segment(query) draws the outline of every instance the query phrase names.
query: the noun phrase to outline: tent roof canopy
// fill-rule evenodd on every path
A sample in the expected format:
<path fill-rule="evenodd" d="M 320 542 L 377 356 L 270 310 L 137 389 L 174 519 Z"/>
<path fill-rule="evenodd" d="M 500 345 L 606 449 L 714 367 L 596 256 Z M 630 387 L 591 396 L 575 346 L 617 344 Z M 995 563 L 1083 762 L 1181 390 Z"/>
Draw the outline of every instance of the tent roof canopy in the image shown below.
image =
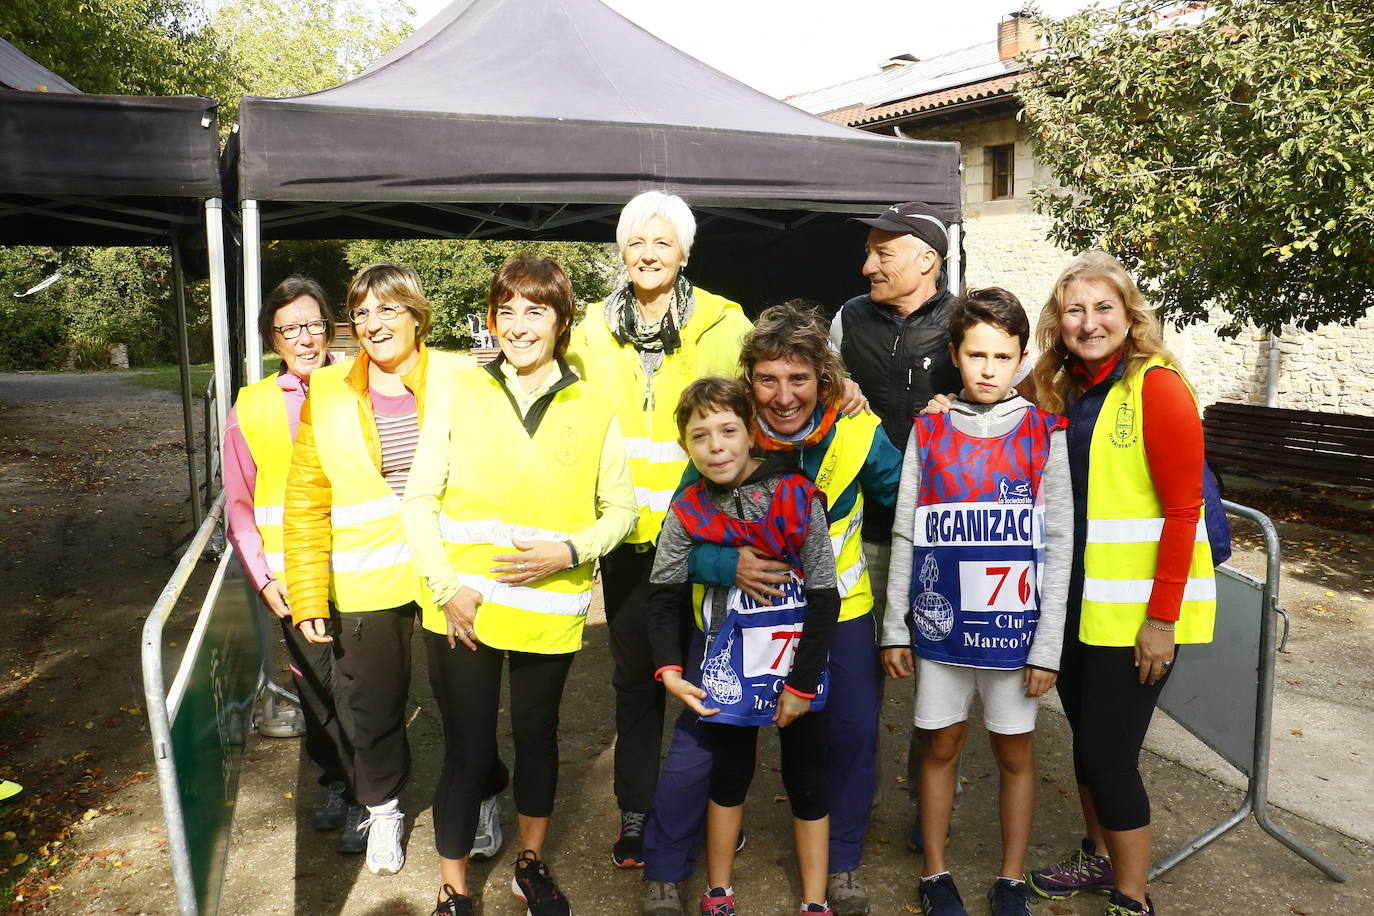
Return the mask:
<path fill-rule="evenodd" d="M 604 240 L 620 206 L 638 191 L 662 187 L 684 195 L 693 206 L 772 231 L 816 218 L 817 213 L 867 213 L 899 200 L 923 200 L 959 218 L 958 146 L 951 144 L 896 140 L 835 125 L 767 96 L 685 55 L 594 0 L 457 0 L 357 78 L 332 89 L 291 99 L 244 98 L 227 158 L 238 199 L 260 201 L 263 237 L 593 237 Z"/>
<path fill-rule="evenodd" d="M 57 74 L 33 60 L 3 38 L 0 38 L 0 88 L 27 91 L 65 93 L 80 93 L 79 89 Z"/>
<path fill-rule="evenodd" d="M 131 97 L 0 90 L 0 244 L 108 245 L 161 244 L 200 220 L 200 200 L 220 196 L 215 101 L 199 97 Z"/>

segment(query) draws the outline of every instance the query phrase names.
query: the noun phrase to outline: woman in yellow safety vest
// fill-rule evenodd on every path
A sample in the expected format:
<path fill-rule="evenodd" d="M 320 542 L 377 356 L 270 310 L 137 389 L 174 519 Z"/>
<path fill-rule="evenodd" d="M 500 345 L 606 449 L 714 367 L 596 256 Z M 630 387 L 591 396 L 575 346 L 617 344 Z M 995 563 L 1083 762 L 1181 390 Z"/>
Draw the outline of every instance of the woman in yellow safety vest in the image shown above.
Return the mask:
<path fill-rule="evenodd" d="M 634 485 L 639 520 L 624 544 L 601 560 L 601 582 L 614 662 L 617 737 L 615 742 L 614 790 L 621 813 L 621 828 L 611 852 L 616 866 L 641 867 L 643 830 L 654 793 L 658 767 L 644 763 L 658 760 L 664 716 L 664 690 L 655 678 L 644 604 L 657 537 L 670 501 L 687 465 L 687 454 L 680 448 L 673 412 L 686 385 L 704 376 L 733 374 L 741 337 L 751 326 L 740 305 L 693 285 L 682 273 L 692 249 L 697 225 L 690 209 L 680 197 L 651 190 L 636 196 L 622 209 L 615 237 L 629 280 L 603 302 L 591 304 L 582 323 L 574 330 L 568 359 L 581 377 L 612 391 Z"/>
<path fill-rule="evenodd" d="M 510 666 L 510 710 L 516 761 L 514 789 L 521 847 L 511 888 L 532 913 L 557 916 L 571 911 L 541 858 L 557 784 L 559 703 L 591 600 L 594 562 L 620 543 L 636 522 L 637 512 L 624 441 L 609 393 L 577 376 L 564 359 L 576 307 L 570 282 L 559 264 L 522 255 L 505 263 L 491 280 L 486 323 L 498 340 L 502 355 L 481 370 L 456 374 L 436 397 L 410 473 L 402 514 L 415 561 L 438 605 L 425 610 L 423 621 L 430 678 L 444 725 L 445 756 L 433 807 L 441 880 L 437 912 L 453 916 L 472 912 L 466 869 L 482 792 L 482 764 L 494 756 L 503 662 Z"/>
<path fill-rule="evenodd" d="M 348 808 L 348 769 L 333 692 L 333 663 L 329 646 L 311 643 L 293 626 L 284 576 L 282 521 L 286 484 L 296 429 L 313 371 L 328 364 L 329 347 L 334 335 L 334 319 L 321 286 L 313 280 L 296 274 L 283 281 L 264 299 L 258 318 L 260 336 L 282 360 L 277 372 L 241 390 L 226 422 L 223 470 L 229 540 L 251 584 L 280 622 L 304 719 L 306 753 L 320 771 L 319 782 L 327 792 L 314 811 L 312 822 L 317 831 L 337 830 L 345 825 Z M 355 837 L 345 833 L 339 840 L 343 851 L 348 851 Z"/>
<path fill-rule="evenodd" d="M 1211 642 L 1215 608 L 1213 564 L 1203 520 L 1203 437 L 1195 397 L 1163 342 L 1158 320 L 1121 264 L 1103 251 L 1080 255 L 1060 276 L 1038 322 L 1037 337 L 1042 354 L 1033 370 L 1041 407 L 1069 416 L 1067 440 L 1075 506 L 1075 551 L 1058 688 L 1073 734 L 1073 754 L 1087 837 L 1061 861 L 1027 875 L 1032 887 L 1043 896 L 1058 900 L 1086 891 L 1109 893 L 1107 916 L 1135 916 L 1154 912 L 1145 888 L 1152 852 L 1149 801 L 1138 770 L 1138 758 L 1148 724 L 1181 644 Z"/>
<path fill-rule="evenodd" d="M 411 561 L 400 519 L 401 496 L 431 395 L 471 361 L 427 349 L 423 342 L 433 313 L 415 270 L 390 263 L 366 267 L 353 278 L 346 297 L 346 313 L 362 348 L 355 359 L 316 370 L 302 413 L 286 487 L 284 522 L 285 571 L 294 625 L 313 643 L 333 644 L 337 700 L 344 710 L 345 736 L 351 746 L 355 798 L 368 815 L 344 826 L 365 841 L 369 871 L 392 875 L 403 867 L 403 818 L 397 800 L 410 772 L 405 717 L 411 667 L 410 644 L 415 620 L 432 603 Z M 505 788 L 505 770 L 494 757 L 485 773 L 491 797 Z M 499 829 L 487 824 L 486 855 L 499 848 Z M 489 819 L 499 825 L 494 801 L 486 808 Z"/>

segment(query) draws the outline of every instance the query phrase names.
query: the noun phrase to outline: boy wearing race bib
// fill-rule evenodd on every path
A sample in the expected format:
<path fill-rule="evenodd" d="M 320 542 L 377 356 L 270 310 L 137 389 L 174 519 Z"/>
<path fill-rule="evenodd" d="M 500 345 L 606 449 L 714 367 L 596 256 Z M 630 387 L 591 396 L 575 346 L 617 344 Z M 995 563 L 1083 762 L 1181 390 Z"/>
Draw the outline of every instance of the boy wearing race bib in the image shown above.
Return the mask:
<path fill-rule="evenodd" d="M 987 894 L 993 915 L 1029 914 L 1029 889 L 1022 876 L 1034 805 L 1034 725 L 1038 701 L 1055 683 L 1061 650 L 1072 548 L 1073 504 L 1062 418 L 1035 408 L 1012 388 L 1013 378 L 1025 357 L 1030 325 L 1018 299 L 1003 289 L 971 290 L 951 316 L 951 351 L 965 387 L 948 413 L 917 417 L 906 450 L 898 496 L 882 647 L 883 664 L 890 678 L 913 674 L 913 649 L 918 683 L 913 722 L 923 732 L 919 803 L 925 863 L 917 895 L 926 916 L 963 916 L 967 913 L 944 860 L 957 764 L 964 743 L 970 702 L 977 691 L 999 770 L 1003 851 L 1000 872 Z"/>
<path fill-rule="evenodd" d="M 824 502 L 814 485 L 786 457 L 761 460 L 751 457 L 755 414 L 752 396 L 742 382 L 709 377 L 692 383 L 683 393 L 675 414 L 682 445 L 703 479 L 686 487 L 673 501 L 660 534 L 651 580 L 650 629 L 656 672 L 669 692 L 710 722 L 712 755 L 707 830 L 708 889 L 700 904 L 705 916 L 735 916 L 731 872 L 742 821 L 742 806 L 754 772 L 758 725 L 776 724 L 780 729 L 783 781 L 791 804 L 803 896 L 800 913 L 832 913 L 825 901 L 829 836 L 825 704 L 827 655 L 840 604 Z M 791 564 L 791 580 L 771 605 L 760 604 L 737 588 L 691 586 L 687 562 L 694 543 L 754 546 Z M 680 636 L 682 618 L 693 613 L 697 625 L 689 655 L 701 663 L 683 665 Z"/>

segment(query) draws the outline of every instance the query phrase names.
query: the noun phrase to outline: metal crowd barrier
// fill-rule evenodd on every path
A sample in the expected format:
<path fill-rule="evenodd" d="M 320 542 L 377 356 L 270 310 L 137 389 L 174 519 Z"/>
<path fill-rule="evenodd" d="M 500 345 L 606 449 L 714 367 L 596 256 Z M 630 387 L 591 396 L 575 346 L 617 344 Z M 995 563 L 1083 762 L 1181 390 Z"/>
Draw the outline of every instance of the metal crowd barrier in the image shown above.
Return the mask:
<path fill-rule="evenodd" d="M 262 628 L 254 593 L 228 544 L 220 556 L 192 633 L 180 658 L 169 691 L 165 682 L 163 629 L 203 555 L 222 534 L 218 529 L 224 512 L 224 495 L 219 494 L 144 624 L 142 647 L 144 687 L 179 913 L 189 916 L 217 913 L 224 875 L 244 747 L 251 725 L 254 701 L 263 681 Z"/>
<path fill-rule="evenodd" d="M 1224 500 L 1229 515 L 1254 522 L 1263 533 L 1266 555 L 1266 575 L 1263 581 L 1224 565 L 1217 569 L 1217 615 L 1215 636 L 1208 646 L 1187 646 L 1185 661 L 1173 673 L 1161 696 L 1159 707 L 1248 778 L 1244 801 L 1228 816 L 1153 866 L 1151 880 L 1165 873 L 1245 821 L 1251 815 L 1266 832 L 1334 880 L 1344 883 L 1346 874 L 1272 821 L 1268 795 L 1276 651 L 1275 622 L 1282 615 L 1287 642 L 1287 616 L 1278 605 L 1281 554 L 1277 532 L 1270 518 L 1251 508 Z"/>

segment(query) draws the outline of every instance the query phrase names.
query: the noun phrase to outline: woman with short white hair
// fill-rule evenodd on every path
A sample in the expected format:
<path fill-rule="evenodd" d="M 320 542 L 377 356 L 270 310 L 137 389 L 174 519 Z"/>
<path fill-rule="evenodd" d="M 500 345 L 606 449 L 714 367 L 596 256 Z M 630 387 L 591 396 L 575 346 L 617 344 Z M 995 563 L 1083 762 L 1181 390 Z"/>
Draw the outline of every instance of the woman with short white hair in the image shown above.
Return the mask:
<path fill-rule="evenodd" d="M 659 529 L 688 459 L 680 447 L 673 412 L 683 388 L 701 376 L 731 374 L 738 359 L 740 337 L 752 327 L 739 304 L 694 286 L 684 274 L 697 228 L 690 208 L 679 196 L 650 190 L 635 197 L 623 208 L 615 235 L 629 279 L 603 302 L 589 306 L 585 320 L 574 332 L 568 359 L 582 377 L 616 393 L 616 415 L 625 441 L 638 507 L 638 522 L 624 544 L 602 558 L 602 588 L 614 662 L 617 731 L 614 786 L 622 823 L 611 853 L 616 866 L 632 868 L 643 865 L 642 838 L 655 787 L 664 713 L 664 690 L 654 677 L 644 603 Z"/>

